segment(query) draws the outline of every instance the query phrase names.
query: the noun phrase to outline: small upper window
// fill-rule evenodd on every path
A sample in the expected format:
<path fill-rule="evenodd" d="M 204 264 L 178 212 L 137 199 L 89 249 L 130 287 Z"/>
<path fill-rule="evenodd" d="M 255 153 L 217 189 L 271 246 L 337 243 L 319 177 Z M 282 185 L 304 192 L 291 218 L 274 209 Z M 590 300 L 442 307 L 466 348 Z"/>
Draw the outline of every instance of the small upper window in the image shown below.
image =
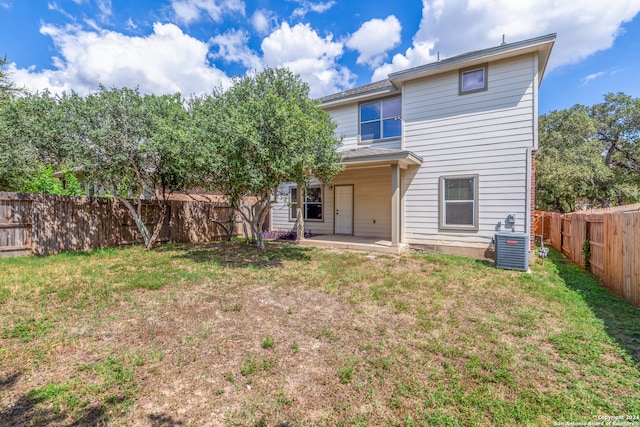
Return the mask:
<path fill-rule="evenodd" d="M 395 138 L 401 136 L 402 123 L 401 118 L 401 98 L 398 97 L 364 104 L 360 104 L 360 139 L 363 141 L 372 141 L 389 138 Z"/>
<path fill-rule="evenodd" d="M 462 94 L 477 92 L 487 90 L 487 65 L 461 70 L 459 76 L 459 93 Z"/>

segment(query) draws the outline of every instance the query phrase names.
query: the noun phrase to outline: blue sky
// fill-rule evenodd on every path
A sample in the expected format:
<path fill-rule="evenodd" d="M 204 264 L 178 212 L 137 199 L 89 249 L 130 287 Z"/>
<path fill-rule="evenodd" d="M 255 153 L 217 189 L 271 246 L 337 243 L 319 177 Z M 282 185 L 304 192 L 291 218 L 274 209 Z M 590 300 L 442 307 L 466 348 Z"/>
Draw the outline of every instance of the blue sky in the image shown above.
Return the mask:
<path fill-rule="evenodd" d="M 558 37 L 540 92 L 540 113 L 566 108 L 578 103 L 589 105 L 601 101 L 604 93 L 622 91 L 636 97 L 640 96 L 640 0 L 613 1 L 589 0 L 407 0 L 393 2 L 374 0 L 363 1 L 263 0 L 48 0 L 0 0 L 0 55 L 6 55 L 13 81 L 33 91 L 49 89 L 53 92 L 74 90 L 84 95 L 99 85 L 138 87 L 145 93 L 170 93 L 178 91 L 185 95 L 208 92 L 214 87 L 229 85 L 232 77 L 266 66 L 288 66 L 310 84 L 312 96 L 317 97 L 385 78 L 388 73 L 434 61 L 437 56 L 447 57 L 500 44 L 504 33 L 507 43 L 550 33 L 557 33 Z"/>

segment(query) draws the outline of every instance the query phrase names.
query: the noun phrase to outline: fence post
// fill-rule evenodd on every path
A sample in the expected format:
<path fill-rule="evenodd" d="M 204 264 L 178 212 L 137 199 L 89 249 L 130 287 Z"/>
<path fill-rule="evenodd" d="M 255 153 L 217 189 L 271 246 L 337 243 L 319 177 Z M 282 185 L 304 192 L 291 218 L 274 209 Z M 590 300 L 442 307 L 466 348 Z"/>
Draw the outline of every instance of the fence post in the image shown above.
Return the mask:
<path fill-rule="evenodd" d="M 626 300 L 631 300 L 632 295 L 631 290 L 631 272 L 633 248 L 631 231 L 633 226 L 631 213 L 623 213 L 624 221 L 624 227 L 622 251 L 623 269 L 623 294 Z"/>
<path fill-rule="evenodd" d="M 631 298 L 630 300 L 635 306 L 640 307 L 640 212 L 630 213 L 632 224 L 632 228 L 626 231 L 631 238 L 630 243 L 631 241 L 633 248 L 630 252 L 630 259 L 626 261 L 631 265 L 631 270 L 630 275 L 632 283 L 631 284 Z"/>
<path fill-rule="evenodd" d="M 586 223 L 584 214 L 574 214 L 575 223 L 574 230 L 574 245 L 576 252 L 576 261 L 583 269 L 586 265 L 586 261 L 584 251 L 584 246 L 586 238 Z"/>

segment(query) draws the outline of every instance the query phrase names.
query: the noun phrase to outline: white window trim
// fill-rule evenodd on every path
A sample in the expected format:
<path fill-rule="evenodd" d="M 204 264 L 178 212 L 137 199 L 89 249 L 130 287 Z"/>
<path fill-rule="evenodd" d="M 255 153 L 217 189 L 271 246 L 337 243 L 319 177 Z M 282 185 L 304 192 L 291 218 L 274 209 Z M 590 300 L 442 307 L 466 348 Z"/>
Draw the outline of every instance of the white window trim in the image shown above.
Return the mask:
<path fill-rule="evenodd" d="M 475 174 L 469 175 L 441 176 L 439 180 L 439 229 L 444 230 L 475 231 L 478 231 L 479 215 L 479 175 Z M 462 225 L 454 224 L 452 225 L 446 224 L 446 204 L 451 203 L 462 202 L 466 203 L 470 200 L 451 201 L 447 202 L 445 199 L 445 180 L 468 179 L 470 178 L 474 179 L 474 190 L 473 209 L 474 218 L 473 219 L 473 225 Z"/>
<path fill-rule="evenodd" d="M 324 185 L 310 185 L 305 188 L 310 189 L 315 188 L 319 188 L 321 192 L 321 202 L 311 202 L 311 204 L 321 204 L 322 219 L 310 219 L 306 218 L 307 209 L 303 209 L 303 213 L 305 216 L 304 221 L 315 222 L 324 222 L 324 216 L 325 218 L 324 209 L 325 202 L 324 193 Z M 297 204 L 297 200 L 293 200 L 291 196 L 292 190 L 299 188 L 295 185 L 289 186 L 288 193 L 289 203 L 288 210 L 289 222 L 295 222 L 296 218 L 292 217 L 291 213 L 291 209 L 292 205 Z M 307 205 L 307 202 L 303 200 L 303 205 Z"/>
<path fill-rule="evenodd" d="M 373 101 L 368 101 L 362 102 L 358 104 L 358 139 L 359 143 L 364 144 L 373 144 L 381 142 L 385 142 L 389 141 L 398 140 L 402 138 L 404 131 L 402 124 L 401 126 L 400 135 L 392 137 L 383 138 L 375 139 L 363 139 L 361 132 L 361 126 L 364 122 L 361 119 L 361 106 L 369 104 L 378 103 L 382 104 L 382 102 L 395 99 L 399 99 L 401 103 L 401 110 L 402 108 L 402 96 L 393 96 L 390 97 Z M 381 107 L 381 115 L 380 119 L 367 121 L 365 123 L 369 123 L 379 121 L 380 123 L 380 135 L 382 136 L 384 131 L 383 126 L 384 120 L 388 120 L 392 118 L 382 119 L 382 109 Z M 396 120 L 402 121 L 402 110 L 401 115 L 396 117 Z"/>
<path fill-rule="evenodd" d="M 485 91 L 488 89 L 488 64 L 481 64 L 479 65 L 465 68 L 459 70 L 459 95 L 463 95 Z M 471 89 L 467 90 L 463 90 L 463 75 L 478 70 L 483 70 L 484 78 L 484 86 L 481 88 Z"/>

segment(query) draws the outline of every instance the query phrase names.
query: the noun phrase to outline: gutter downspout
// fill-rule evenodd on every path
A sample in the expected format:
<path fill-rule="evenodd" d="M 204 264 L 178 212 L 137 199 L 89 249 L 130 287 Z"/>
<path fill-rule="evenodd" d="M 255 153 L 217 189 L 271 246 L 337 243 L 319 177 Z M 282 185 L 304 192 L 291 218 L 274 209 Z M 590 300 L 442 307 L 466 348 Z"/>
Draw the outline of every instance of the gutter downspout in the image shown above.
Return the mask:
<path fill-rule="evenodd" d="M 531 238 L 531 227 L 533 226 L 531 218 L 532 218 L 532 150 L 531 146 L 526 149 L 526 178 L 525 201 L 525 218 L 524 220 L 525 226 L 524 232 L 528 234 Z M 531 256 L 529 258 L 530 263 L 536 259 Z M 531 246 L 532 242 L 530 242 L 530 256 L 531 254 Z"/>
<path fill-rule="evenodd" d="M 526 167 L 525 216 L 525 231 L 531 238 L 533 223 L 533 208 L 532 204 L 534 195 L 532 169 L 533 155 L 538 149 L 538 102 L 539 80 L 539 72 L 538 70 L 539 56 L 537 52 L 533 56 L 533 97 L 532 120 L 532 146 L 527 148 L 526 153 Z M 529 253 L 529 264 L 532 265 L 535 261 L 534 241 L 531 239 Z"/>

